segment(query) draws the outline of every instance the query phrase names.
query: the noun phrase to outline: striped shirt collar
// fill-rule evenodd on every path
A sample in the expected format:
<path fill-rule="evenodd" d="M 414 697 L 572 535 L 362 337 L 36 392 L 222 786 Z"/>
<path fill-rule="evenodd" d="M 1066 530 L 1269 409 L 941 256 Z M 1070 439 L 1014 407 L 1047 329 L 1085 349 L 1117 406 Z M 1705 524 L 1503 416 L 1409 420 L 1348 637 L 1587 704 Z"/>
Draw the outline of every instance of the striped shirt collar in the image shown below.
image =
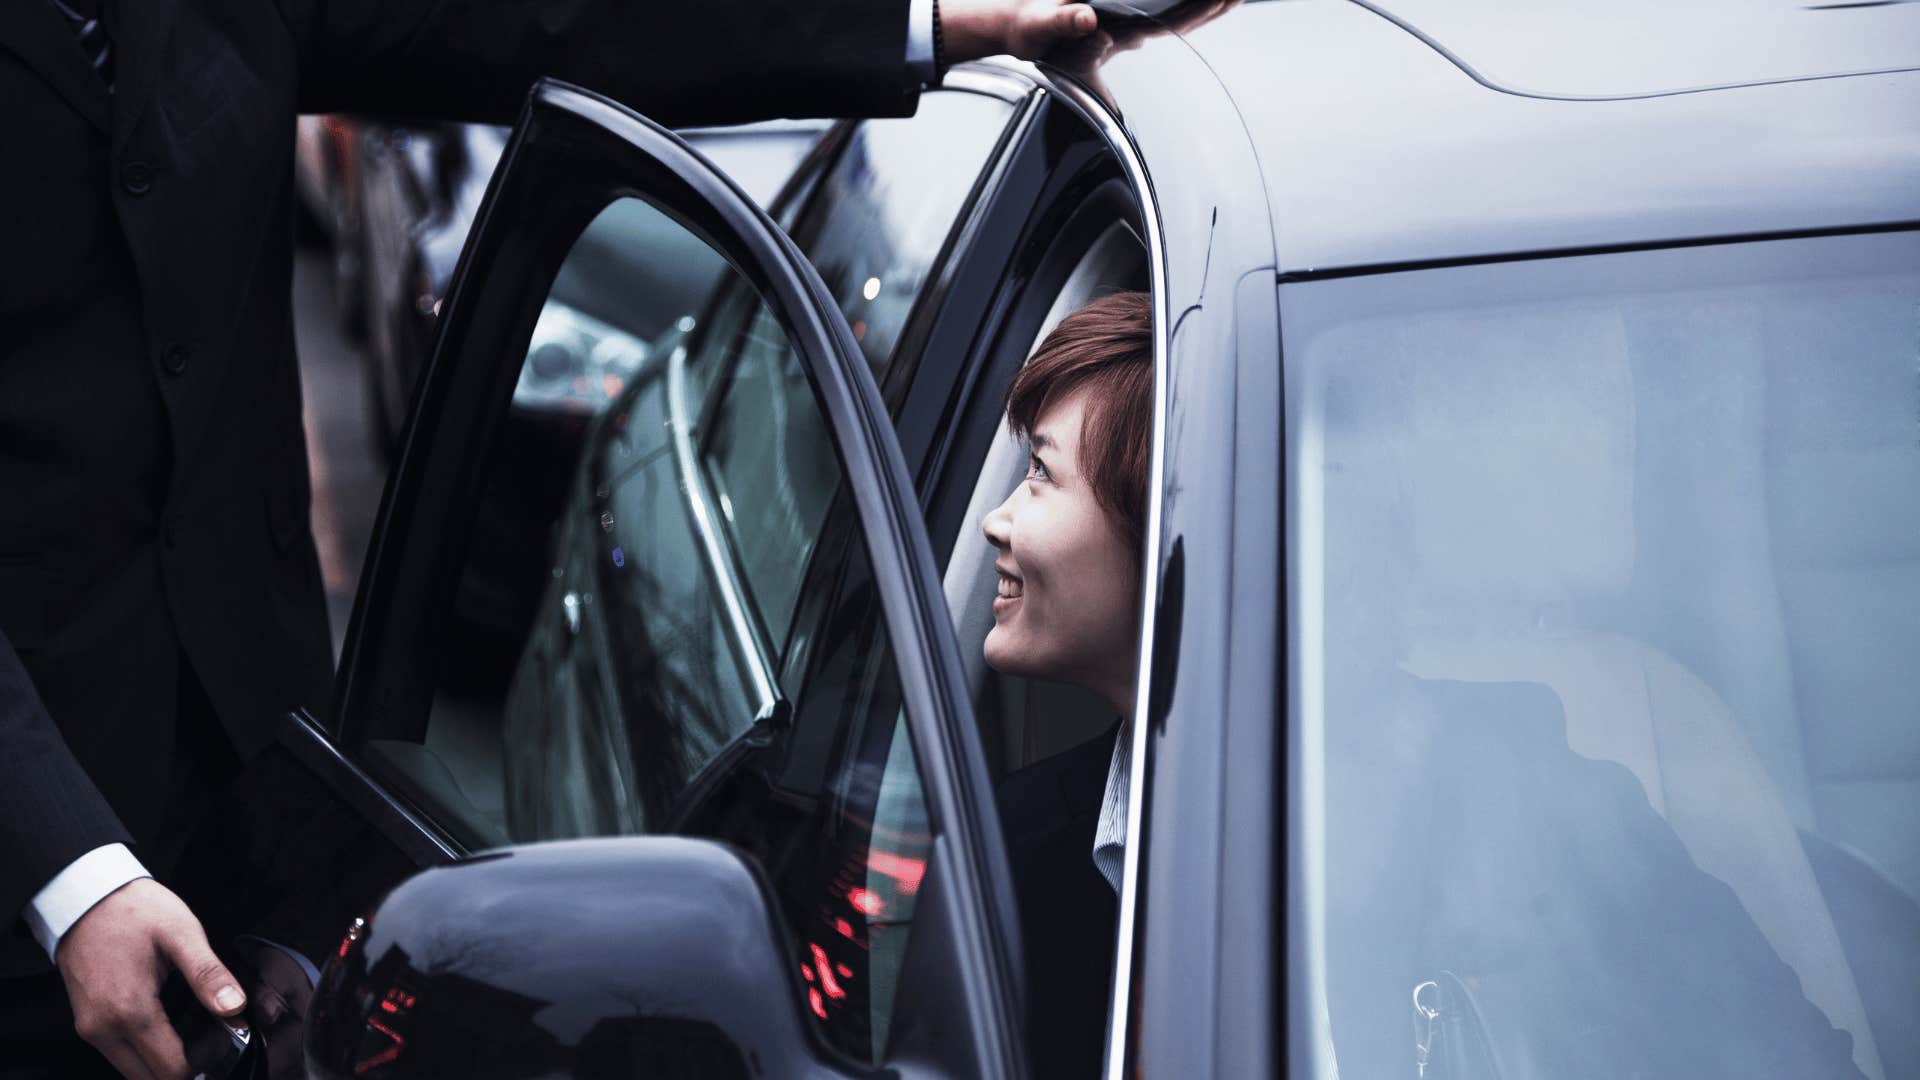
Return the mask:
<path fill-rule="evenodd" d="M 1130 719 L 1122 721 L 1116 738 L 1095 832 L 1092 858 L 1097 868 L 1118 895 L 1121 884 L 1126 840 L 1130 790 L 1131 754 Z"/>

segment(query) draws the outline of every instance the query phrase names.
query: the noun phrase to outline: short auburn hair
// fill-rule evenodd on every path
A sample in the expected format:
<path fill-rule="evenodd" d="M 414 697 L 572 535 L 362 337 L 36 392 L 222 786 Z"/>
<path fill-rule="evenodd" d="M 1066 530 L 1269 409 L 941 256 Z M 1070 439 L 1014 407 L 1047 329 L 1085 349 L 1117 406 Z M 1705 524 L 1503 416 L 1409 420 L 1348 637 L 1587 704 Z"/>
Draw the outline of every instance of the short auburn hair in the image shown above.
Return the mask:
<path fill-rule="evenodd" d="M 1011 433 L 1025 440 L 1051 406 L 1082 390 L 1087 391 L 1077 462 L 1095 497 L 1139 554 L 1144 551 L 1153 416 L 1152 307 L 1148 292 L 1120 292 L 1096 300 L 1068 315 L 1050 332 L 1012 382 L 1007 393 L 1006 412 Z"/>

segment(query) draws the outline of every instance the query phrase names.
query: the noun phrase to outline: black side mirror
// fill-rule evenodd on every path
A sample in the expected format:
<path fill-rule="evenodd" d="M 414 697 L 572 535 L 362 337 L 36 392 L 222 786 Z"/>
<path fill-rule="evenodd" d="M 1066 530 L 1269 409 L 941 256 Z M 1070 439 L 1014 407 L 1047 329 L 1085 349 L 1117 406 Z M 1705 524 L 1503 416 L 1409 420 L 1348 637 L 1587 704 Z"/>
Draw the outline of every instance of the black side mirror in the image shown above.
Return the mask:
<path fill-rule="evenodd" d="M 766 884 L 739 852 L 714 842 L 664 836 L 571 841 L 512 848 L 417 874 L 393 890 L 367 920 L 357 921 L 323 970 L 308 1026 L 308 1076 L 333 1080 L 558 1076 L 593 1078 L 842 1075 L 808 1029 L 793 960 Z"/>

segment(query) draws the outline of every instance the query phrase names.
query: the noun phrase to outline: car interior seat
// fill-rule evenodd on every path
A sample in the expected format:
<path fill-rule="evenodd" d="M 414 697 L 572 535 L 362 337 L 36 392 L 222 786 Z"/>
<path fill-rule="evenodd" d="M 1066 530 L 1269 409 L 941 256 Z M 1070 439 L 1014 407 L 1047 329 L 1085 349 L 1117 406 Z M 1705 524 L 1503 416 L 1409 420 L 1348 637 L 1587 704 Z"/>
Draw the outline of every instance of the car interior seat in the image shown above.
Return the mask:
<path fill-rule="evenodd" d="M 1042 680 L 999 675 L 986 666 L 981 647 L 993 625 L 992 601 L 997 592 L 995 564 L 997 552 L 981 533 L 980 522 L 1011 493 L 1027 473 L 1026 449 L 1008 436 L 994 440 L 981 469 L 943 575 L 943 587 L 970 689 L 982 722 L 999 725 L 986 744 L 1002 746 L 1001 760 L 992 763 L 998 776 L 1072 747 L 1098 735 L 1115 722 L 1113 710 L 1103 699 L 1081 688 Z M 1131 286 L 1146 258 L 1139 240 L 1124 223 L 1116 223 L 1101 233 L 1074 267 L 1033 338 L 1028 355 L 1065 316 L 1094 299 Z"/>
<path fill-rule="evenodd" d="M 1626 592 L 1633 582 L 1642 530 L 1635 517 L 1636 395 L 1626 323 L 1616 311 L 1449 313 L 1360 327 L 1351 336 L 1370 371 L 1346 385 L 1339 404 L 1352 430 L 1389 443 L 1372 451 L 1387 467 L 1401 567 L 1384 568 L 1402 591 L 1385 605 L 1398 610 L 1399 667 L 1422 680 L 1543 685 L 1562 703 L 1569 747 L 1582 756 L 1626 766 L 1701 868 L 1729 885 L 1781 959 L 1797 973 L 1805 996 L 1853 1038 L 1855 1062 L 1870 1080 L 1885 1076 L 1860 994 L 1830 911 L 1799 839 L 1795 818 L 1748 733 L 1709 683 L 1629 626 L 1597 627 L 1583 619 L 1586 608 Z M 1351 421 L 1370 411 L 1380 422 Z"/>
<path fill-rule="evenodd" d="M 1920 1026 L 1911 1023 L 1911 1002 L 1920 996 L 1920 949 L 1893 944 L 1920 941 L 1920 736 L 1908 721 L 1920 706 L 1920 689 L 1905 658 L 1920 629 L 1920 447 L 1911 434 L 1920 387 L 1912 377 L 1910 290 L 1853 281 L 1843 291 L 1800 289 L 1636 310 L 1626 325 L 1636 403 L 1635 513 L 1641 542 L 1630 586 L 1584 605 L 1594 625 L 1642 635 L 1716 688 L 1760 755 L 1800 834 L 1842 940 L 1888 1076 L 1920 1077 Z M 1836 328 L 1844 328 L 1846 349 L 1835 349 Z"/>
<path fill-rule="evenodd" d="M 1801 711 L 1814 821 L 1821 834 L 1860 853 L 1913 897 L 1920 897 L 1920 682 L 1913 677 L 1915 642 L 1920 641 L 1920 435 L 1916 434 L 1920 386 L 1915 377 L 1913 295 L 1891 291 L 1847 296 L 1843 318 L 1853 334 L 1877 333 L 1883 340 L 1859 340 L 1845 357 L 1835 357 L 1810 320 L 1777 318 L 1768 335 L 1768 422 L 1775 434 L 1765 476 L 1775 563 L 1788 620 L 1791 663 Z"/>
<path fill-rule="evenodd" d="M 1777 306 L 1766 316 L 1766 414 L 1770 437 L 1764 480 L 1774 565 L 1787 622 L 1788 658 L 1799 710 L 1811 804 L 1809 849 L 1819 874 L 1841 923 L 1890 1076 L 1920 1076 L 1920 1025 L 1913 1021 L 1912 1004 L 1920 994 L 1920 723 L 1920 681 L 1914 677 L 1914 643 L 1920 640 L 1920 435 L 1920 382 L 1915 378 L 1912 278 L 1903 286 L 1887 280 L 1820 297 L 1817 318 Z M 1837 356 L 1830 319 L 1845 327 L 1849 348 Z"/>

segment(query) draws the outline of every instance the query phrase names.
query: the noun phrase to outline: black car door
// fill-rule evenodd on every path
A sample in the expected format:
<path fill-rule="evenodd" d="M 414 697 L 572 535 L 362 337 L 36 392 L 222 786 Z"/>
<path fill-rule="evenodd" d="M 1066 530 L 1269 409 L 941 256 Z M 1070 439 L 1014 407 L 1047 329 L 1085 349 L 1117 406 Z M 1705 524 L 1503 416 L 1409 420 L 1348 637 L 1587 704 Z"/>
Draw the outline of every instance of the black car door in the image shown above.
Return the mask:
<path fill-rule="evenodd" d="M 719 839 L 749 854 L 767 879 L 801 979 L 794 984 L 822 1045 L 855 1069 L 906 1062 L 957 1075 L 1020 1074 L 1017 922 L 988 777 L 916 498 L 871 371 L 831 295 L 791 241 L 724 176 L 672 134 L 607 99 L 555 82 L 532 94 L 456 274 L 439 344 L 384 502 L 347 642 L 331 722 L 295 716 L 284 742 L 406 861 L 423 866 L 499 845 L 598 835 L 672 833 Z M 661 270 L 710 284 L 707 301 L 649 338 L 635 320 Z"/>

